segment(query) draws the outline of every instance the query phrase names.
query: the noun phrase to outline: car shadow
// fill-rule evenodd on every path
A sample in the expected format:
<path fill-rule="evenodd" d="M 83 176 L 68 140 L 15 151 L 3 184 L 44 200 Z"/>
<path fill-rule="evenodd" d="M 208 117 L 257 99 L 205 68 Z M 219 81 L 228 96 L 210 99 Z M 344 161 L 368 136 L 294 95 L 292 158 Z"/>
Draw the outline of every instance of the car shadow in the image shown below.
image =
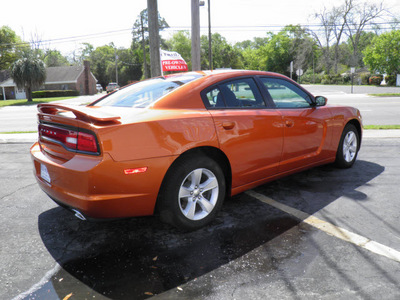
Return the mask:
<path fill-rule="evenodd" d="M 187 282 L 191 281 L 236 259 L 279 236 L 302 222 L 283 212 L 242 193 L 226 201 L 216 220 L 208 226 L 194 232 L 183 232 L 160 222 L 157 217 L 147 217 L 127 219 L 109 222 L 87 222 L 77 219 L 69 212 L 59 207 L 43 212 L 39 217 L 39 231 L 44 244 L 49 252 L 62 268 L 44 287 L 48 291 L 50 286 L 61 299 L 72 292 L 78 298 L 105 297 L 113 299 L 144 299 L 177 287 Z M 365 185 L 384 171 L 384 167 L 374 163 L 362 160 L 357 162 L 352 169 L 341 170 L 329 165 L 308 170 L 258 187 L 255 191 L 309 214 L 313 214 L 343 196 L 349 197 L 355 201 L 368 201 L 368 196 L 356 190 L 359 187 Z M 35 296 L 39 296 L 45 290 L 38 290 Z"/>

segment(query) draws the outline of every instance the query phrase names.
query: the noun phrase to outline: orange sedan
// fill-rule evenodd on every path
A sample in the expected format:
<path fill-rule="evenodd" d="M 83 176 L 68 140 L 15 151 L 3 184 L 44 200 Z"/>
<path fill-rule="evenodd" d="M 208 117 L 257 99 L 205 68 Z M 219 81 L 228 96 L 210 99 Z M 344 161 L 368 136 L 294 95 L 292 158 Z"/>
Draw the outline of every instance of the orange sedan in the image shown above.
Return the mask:
<path fill-rule="evenodd" d="M 210 222 L 215 216 L 227 196 L 234 195 L 272 180 L 315 166 L 334 162 L 341 168 L 351 167 L 355 161 L 361 144 L 362 124 L 360 112 L 352 107 L 326 106 L 327 99 L 321 96 L 315 97 L 299 85 L 285 76 L 271 72 L 230 70 L 181 73 L 155 78 L 135 83 L 103 97 L 88 106 L 71 106 L 56 104 L 38 104 L 39 140 L 31 148 L 35 176 L 41 188 L 57 203 L 74 212 L 79 218 L 115 218 L 151 215 L 157 212 L 163 221 L 187 230 L 196 229 Z"/>

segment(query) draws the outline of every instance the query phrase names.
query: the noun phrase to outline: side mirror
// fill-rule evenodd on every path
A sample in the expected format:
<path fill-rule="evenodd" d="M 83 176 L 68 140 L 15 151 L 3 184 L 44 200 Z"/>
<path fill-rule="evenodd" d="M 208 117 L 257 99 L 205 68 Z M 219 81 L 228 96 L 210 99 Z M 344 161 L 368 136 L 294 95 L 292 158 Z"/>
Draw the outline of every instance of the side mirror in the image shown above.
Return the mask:
<path fill-rule="evenodd" d="M 314 102 L 315 106 L 325 106 L 327 103 L 327 98 L 323 96 L 317 96 L 314 98 Z"/>

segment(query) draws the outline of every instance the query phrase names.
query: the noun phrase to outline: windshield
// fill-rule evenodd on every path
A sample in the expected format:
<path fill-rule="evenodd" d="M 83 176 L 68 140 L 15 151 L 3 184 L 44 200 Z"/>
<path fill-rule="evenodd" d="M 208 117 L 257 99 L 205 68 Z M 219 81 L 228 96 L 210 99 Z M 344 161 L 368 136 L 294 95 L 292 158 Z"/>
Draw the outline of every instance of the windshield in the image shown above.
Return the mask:
<path fill-rule="evenodd" d="M 108 106 L 127 107 L 142 108 L 150 105 L 163 96 L 180 86 L 195 79 L 202 77 L 200 74 L 183 74 L 181 75 L 173 75 L 142 81 L 124 88 L 108 96 L 97 102 L 92 104 L 96 106 Z"/>

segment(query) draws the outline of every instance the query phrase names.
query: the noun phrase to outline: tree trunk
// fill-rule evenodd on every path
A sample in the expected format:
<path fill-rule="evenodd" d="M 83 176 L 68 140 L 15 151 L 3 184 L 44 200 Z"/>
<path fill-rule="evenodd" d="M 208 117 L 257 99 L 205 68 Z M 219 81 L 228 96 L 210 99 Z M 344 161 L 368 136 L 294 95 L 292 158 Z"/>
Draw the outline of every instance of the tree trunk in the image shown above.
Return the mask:
<path fill-rule="evenodd" d="M 26 90 L 25 88 L 26 92 L 27 100 L 28 102 L 32 102 L 33 101 L 32 96 L 32 90 L 31 86 L 26 86 Z"/>

